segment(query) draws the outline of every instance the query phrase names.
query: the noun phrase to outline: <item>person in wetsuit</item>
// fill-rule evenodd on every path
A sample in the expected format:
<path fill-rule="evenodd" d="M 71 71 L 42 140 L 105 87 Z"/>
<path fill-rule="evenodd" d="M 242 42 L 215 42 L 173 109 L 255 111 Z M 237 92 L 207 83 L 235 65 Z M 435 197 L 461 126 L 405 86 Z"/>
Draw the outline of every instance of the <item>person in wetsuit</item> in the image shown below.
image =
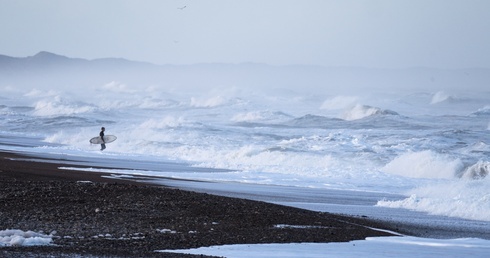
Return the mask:
<path fill-rule="evenodd" d="M 103 127 L 102 126 L 101 130 L 100 134 L 99 134 L 103 142 L 101 145 L 101 151 L 105 149 L 106 148 L 105 144 L 104 135 L 105 128 Z"/>

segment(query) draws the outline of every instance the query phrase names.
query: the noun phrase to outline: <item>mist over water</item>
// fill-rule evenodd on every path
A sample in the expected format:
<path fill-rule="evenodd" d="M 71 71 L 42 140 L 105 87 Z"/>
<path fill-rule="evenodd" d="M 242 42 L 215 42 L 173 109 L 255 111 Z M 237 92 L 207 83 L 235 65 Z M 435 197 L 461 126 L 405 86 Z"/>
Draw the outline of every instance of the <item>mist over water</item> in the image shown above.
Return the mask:
<path fill-rule="evenodd" d="M 451 73 L 426 69 L 414 76 L 410 72 L 341 70 L 313 67 L 271 67 L 263 65 L 210 65 L 159 68 L 146 64 L 134 64 L 138 69 L 103 70 L 90 65 L 90 70 L 68 66 L 47 71 L 48 79 L 32 71 L 2 80 L 0 86 L 0 135 L 40 136 L 47 145 L 37 147 L 40 151 L 62 153 L 70 155 L 105 155 L 151 159 L 175 160 L 206 167 L 230 169 L 234 172 L 206 173 L 173 173 L 174 177 L 220 181 L 229 181 L 398 193 L 407 195 L 406 199 L 398 201 L 379 201 L 380 206 L 413 209 L 436 214 L 488 221 L 490 217 L 490 93 L 486 87 L 490 81 L 480 75 L 468 78 L 467 71 Z M 101 126 L 106 127 L 106 134 L 115 134 L 119 140 L 107 145 L 105 152 L 99 152 L 100 146 L 88 144 L 88 139 L 98 135 Z M 432 72 L 442 76 L 438 81 L 428 80 L 422 84 L 421 74 Z M 469 83 L 462 86 L 457 90 L 457 83 Z"/>

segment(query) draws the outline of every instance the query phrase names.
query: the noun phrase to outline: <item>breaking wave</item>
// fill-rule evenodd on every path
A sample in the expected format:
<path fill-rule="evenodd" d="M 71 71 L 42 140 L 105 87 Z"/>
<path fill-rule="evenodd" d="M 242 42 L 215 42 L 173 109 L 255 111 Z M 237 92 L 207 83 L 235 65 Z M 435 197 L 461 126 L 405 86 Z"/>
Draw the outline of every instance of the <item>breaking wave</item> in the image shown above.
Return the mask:
<path fill-rule="evenodd" d="M 357 103 L 359 98 L 358 97 L 350 96 L 336 96 L 336 97 L 329 99 L 325 100 L 322 104 L 320 109 L 333 110 L 346 109 L 353 106 Z"/>
<path fill-rule="evenodd" d="M 308 115 L 303 116 L 292 120 L 285 123 L 284 124 L 289 126 L 306 127 L 316 127 L 320 128 L 327 127 L 331 127 L 335 124 L 341 123 L 345 121 L 335 118 L 329 118 L 327 117 L 308 114 Z"/>
<path fill-rule="evenodd" d="M 126 85 L 126 84 L 114 81 L 111 82 L 106 84 L 102 86 L 103 91 L 107 91 L 119 93 L 133 93 L 137 92 Z"/>
<path fill-rule="evenodd" d="M 67 103 L 60 99 L 56 99 L 55 101 L 50 101 L 44 100 L 38 101 L 35 105 L 33 113 L 36 116 L 50 116 L 71 115 L 83 113 L 92 112 L 97 108 L 93 106 L 80 103 Z"/>
<path fill-rule="evenodd" d="M 157 129 L 174 128 L 178 127 L 184 124 L 186 122 L 185 121 L 182 117 L 176 118 L 172 116 L 167 116 L 167 117 L 160 119 L 151 119 L 147 120 L 140 125 L 140 128 L 149 129 Z"/>
<path fill-rule="evenodd" d="M 482 179 L 486 177 L 487 177 L 490 172 L 490 162 L 480 161 L 475 164 L 465 169 L 462 175 L 462 178 L 469 179 Z"/>
<path fill-rule="evenodd" d="M 434 94 L 430 103 L 431 104 L 435 104 L 449 101 L 453 101 L 454 99 L 455 98 L 442 91 L 440 91 Z"/>
<path fill-rule="evenodd" d="M 429 150 L 425 151 L 417 152 L 409 152 L 397 157 L 382 168 L 382 171 L 388 173 L 413 178 L 443 178 L 448 179 L 455 178 L 458 172 L 462 170 L 464 164 L 458 159 L 453 159 L 448 156 Z"/>
<path fill-rule="evenodd" d="M 282 112 L 260 111 L 253 111 L 255 112 L 240 113 L 234 116 L 231 120 L 235 122 L 278 122 L 286 120 L 291 118 L 291 116 L 287 114 Z"/>
<path fill-rule="evenodd" d="M 242 102 L 242 100 L 238 98 L 230 98 L 219 95 L 217 96 L 206 98 L 202 98 L 192 97 L 190 101 L 190 106 L 196 108 L 212 108 L 227 105 L 237 104 Z"/>
<path fill-rule="evenodd" d="M 486 106 L 473 113 L 471 114 L 478 117 L 490 117 L 490 106 Z"/>
<path fill-rule="evenodd" d="M 385 110 L 375 107 L 364 105 L 357 104 L 356 106 L 355 106 L 351 109 L 347 111 L 342 115 L 342 119 L 350 121 L 354 120 L 358 120 L 364 118 L 376 115 L 398 115 L 398 113 L 390 110 Z"/>

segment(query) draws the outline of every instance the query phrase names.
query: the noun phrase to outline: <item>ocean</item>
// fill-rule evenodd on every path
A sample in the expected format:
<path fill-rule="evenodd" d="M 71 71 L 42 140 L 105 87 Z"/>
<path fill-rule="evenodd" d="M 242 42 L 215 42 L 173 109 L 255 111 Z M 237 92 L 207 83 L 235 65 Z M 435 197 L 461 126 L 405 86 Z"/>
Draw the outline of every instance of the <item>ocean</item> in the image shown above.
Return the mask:
<path fill-rule="evenodd" d="M 449 87 L 446 91 L 436 87 L 398 87 L 390 84 L 367 88 L 324 85 L 318 81 L 313 87 L 296 83 L 292 88 L 283 80 L 273 80 L 247 87 L 247 83 L 227 84 L 211 84 L 205 76 L 192 79 L 192 87 L 185 84 L 191 79 L 155 82 L 136 78 L 129 81 L 86 82 L 82 88 L 76 80 L 71 85 L 69 72 L 62 83 L 53 84 L 38 74 L 31 79 L 25 78 L 17 85 L 14 80 L 0 84 L 0 149 L 83 161 L 86 166 L 93 159 L 95 168 L 102 165 L 127 168 L 105 171 L 121 176 L 150 176 L 227 184 L 235 189 L 246 188 L 256 195 L 264 189 L 277 189 L 276 203 L 281 203 L 279 196 L 284 189 L 296 189 L 287 193 L 293 198 L 295 193 L 313 196 L 318 200 L 330 193 L 351 193 L 368 194 L 373 201 L 372 208 L 384 212 L 391 209 L 391 214 L 409 214 L 415 212 L 427 215 L 425 223 L 431 224 L 431 216 L 449 219 L 444 227 L 464 221 L 490 228 L 490 104 L 490 91 L 485 87 Z M 106 128 L 105 134 L 118 137 L 102 152 L 99 145 L 90 144 L 89 140 L 99 134 L 101 126 Z M 190 73 L 196 75 L 203 71 L 194 67 Z M 356 212 L 340 210 L 352 214 Z"/>
<path fill-rule="evenodd" d="M 178 178 L 258 184 L 392 193 L 406 195 L 405 199 L 394 201 L 379 201 L 379 206 L 421 211 L 433 214 L 476 220 L 490 221 L 490 138 L 490 92 L 469 92 L 451 95 L 441 91 L 372 95 L 368 96 L 316 94 L 276 90 L 247 90 L 235 88 L 202 92 L 151 90 L 141 92 L 132 90 L 125 85 L 112 82 L 98 88 L 64 91 L 4 89 L 0 98 L 1 134 L 5 137 L 14 136 L 41 139 L 33 149 L 40 152 L 65 153 L 69 155 L 90 155 L 131 157 L 137 159 L 178 161 L 196 167 L 223 169 L 204 173 L 174 173 L 169 176 Z M 90 144 L 89 139 L 97 135 L 103 125 L 107 134 L 115 135 L 119 138 L 102 153 L 99 146 Z"/>

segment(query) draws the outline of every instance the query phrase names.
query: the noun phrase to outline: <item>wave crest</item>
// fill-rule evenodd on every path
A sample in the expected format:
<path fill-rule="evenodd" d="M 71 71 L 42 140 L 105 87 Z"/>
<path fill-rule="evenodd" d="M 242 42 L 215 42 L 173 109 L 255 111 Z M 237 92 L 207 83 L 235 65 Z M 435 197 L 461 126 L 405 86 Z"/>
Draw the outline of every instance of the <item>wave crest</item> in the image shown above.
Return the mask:
<path fill-rule="evenodd" d="M 221 96 L 214 96 L 216 97 L 206 98 L 204 99 L 192 97 L 191 100 L 190 105 L 191 107 L 202 108 L 210 108 L 224 105 L 228 103 L 228 100 L 225 98 Z"/>
<path fill-rule="evenodd" d="M 449 179 L 455 177 L 458 171 L 461 171 L 463 164 L 459 159 L 451 159 L 450 157 L 427 150 L 426 151 L 416 152 L 410 152 L 397 157 L 385 166 L 381 171 L 388 173 L 413 178 L 444 178 Z"/>
<path fill-rule="evenodd" d="M 167 117 L 160 119 L 151 119 L 147 120 L 140 125 L 140 128 L 147 129 L 158 129 L 175 128 L 180 126 L 184 124 L 185 120 L 181 117 L 176 118 L 172 116 L 167 116 Z"/>
<path fill-rule="evenodd" d="M 482 179 L 486 177 L 490 172 L 490 162 L 489 162 L 480 161 L 475 164 L 465 169 L 465 170 L 462 175 L 462 178 L 471 179 Z"/>
<path fill-rule="evenodd" d="M 357 103 L 359 98 L 358 97 L 350 96 L 336 96 L 336 97 L 329 99 L 325 100 L 322 104 L 320 108 L 322 109 L 331 110 L 345 109 L 353 106 Z"/>
<path fill-rule="evenodd" d="M 490 117 L 490 106 L 486 106 L 480 109 L 475 112 L 472 113 L 472 115 L 479 117 Z"/>
<path fill-rule="evenodd" d="M 264 121 L 271 122 L 278 122 L 286 120 L 291 118 L 291 116 L 287 114 L 282 112 L 260 111 L 255 111 L 253 112 L 241 113 L 234 116 L 231 120 L 235 122 L 260 122 Z"/>
<path fill-rule="evenodd" d="M 449 101 L 453 101 L 454 99 L 455 98 L 449 95 L 443 91 L 436 92 L 433 96 L 430 104 L 435 104 Z"/>
<path fill-rule="evenodd" d="M 112 81 L 102 86 L 102 88 L 104 91 L 108 91 L 118 93 L 136 93 L 136 91 L 129 88 L 126 84 L 115 81 Z"/>
<path fill-rule="evenodd" d="M 65 103 L 64 101 L 59 98 L 57 98 L 53 101 L 41 100 L 36 103 L 33 114 L 37 116 L 49 116 L 70 115 L 84 113 L 91 112 L 95 110 L 94 106 L 85 105 L 76 103 L 72 104 Z"/>
<path fill-rule="evenodd" d="M 328 118 L 323 116 L 319 116 L 310 114 L 291 120 L 284 124 L 288 126 L 310 127 L 317 127 L 321 128 L 326 127 L 332 127 L 332 126 L 342 122 L 344 121 L 340 119 L 330 118 Z"/>
<path fill-rule="evenodd" d="M 390 110 L 384 110 L 379 108 L 366 105 L 362 105 L 358 104 L 351 109 L 345 112 L 342 116 L 343 119 L 348 121 L 357 120 L 368 117 L 376 115 L 398 115 L 398 113 Z"/>

